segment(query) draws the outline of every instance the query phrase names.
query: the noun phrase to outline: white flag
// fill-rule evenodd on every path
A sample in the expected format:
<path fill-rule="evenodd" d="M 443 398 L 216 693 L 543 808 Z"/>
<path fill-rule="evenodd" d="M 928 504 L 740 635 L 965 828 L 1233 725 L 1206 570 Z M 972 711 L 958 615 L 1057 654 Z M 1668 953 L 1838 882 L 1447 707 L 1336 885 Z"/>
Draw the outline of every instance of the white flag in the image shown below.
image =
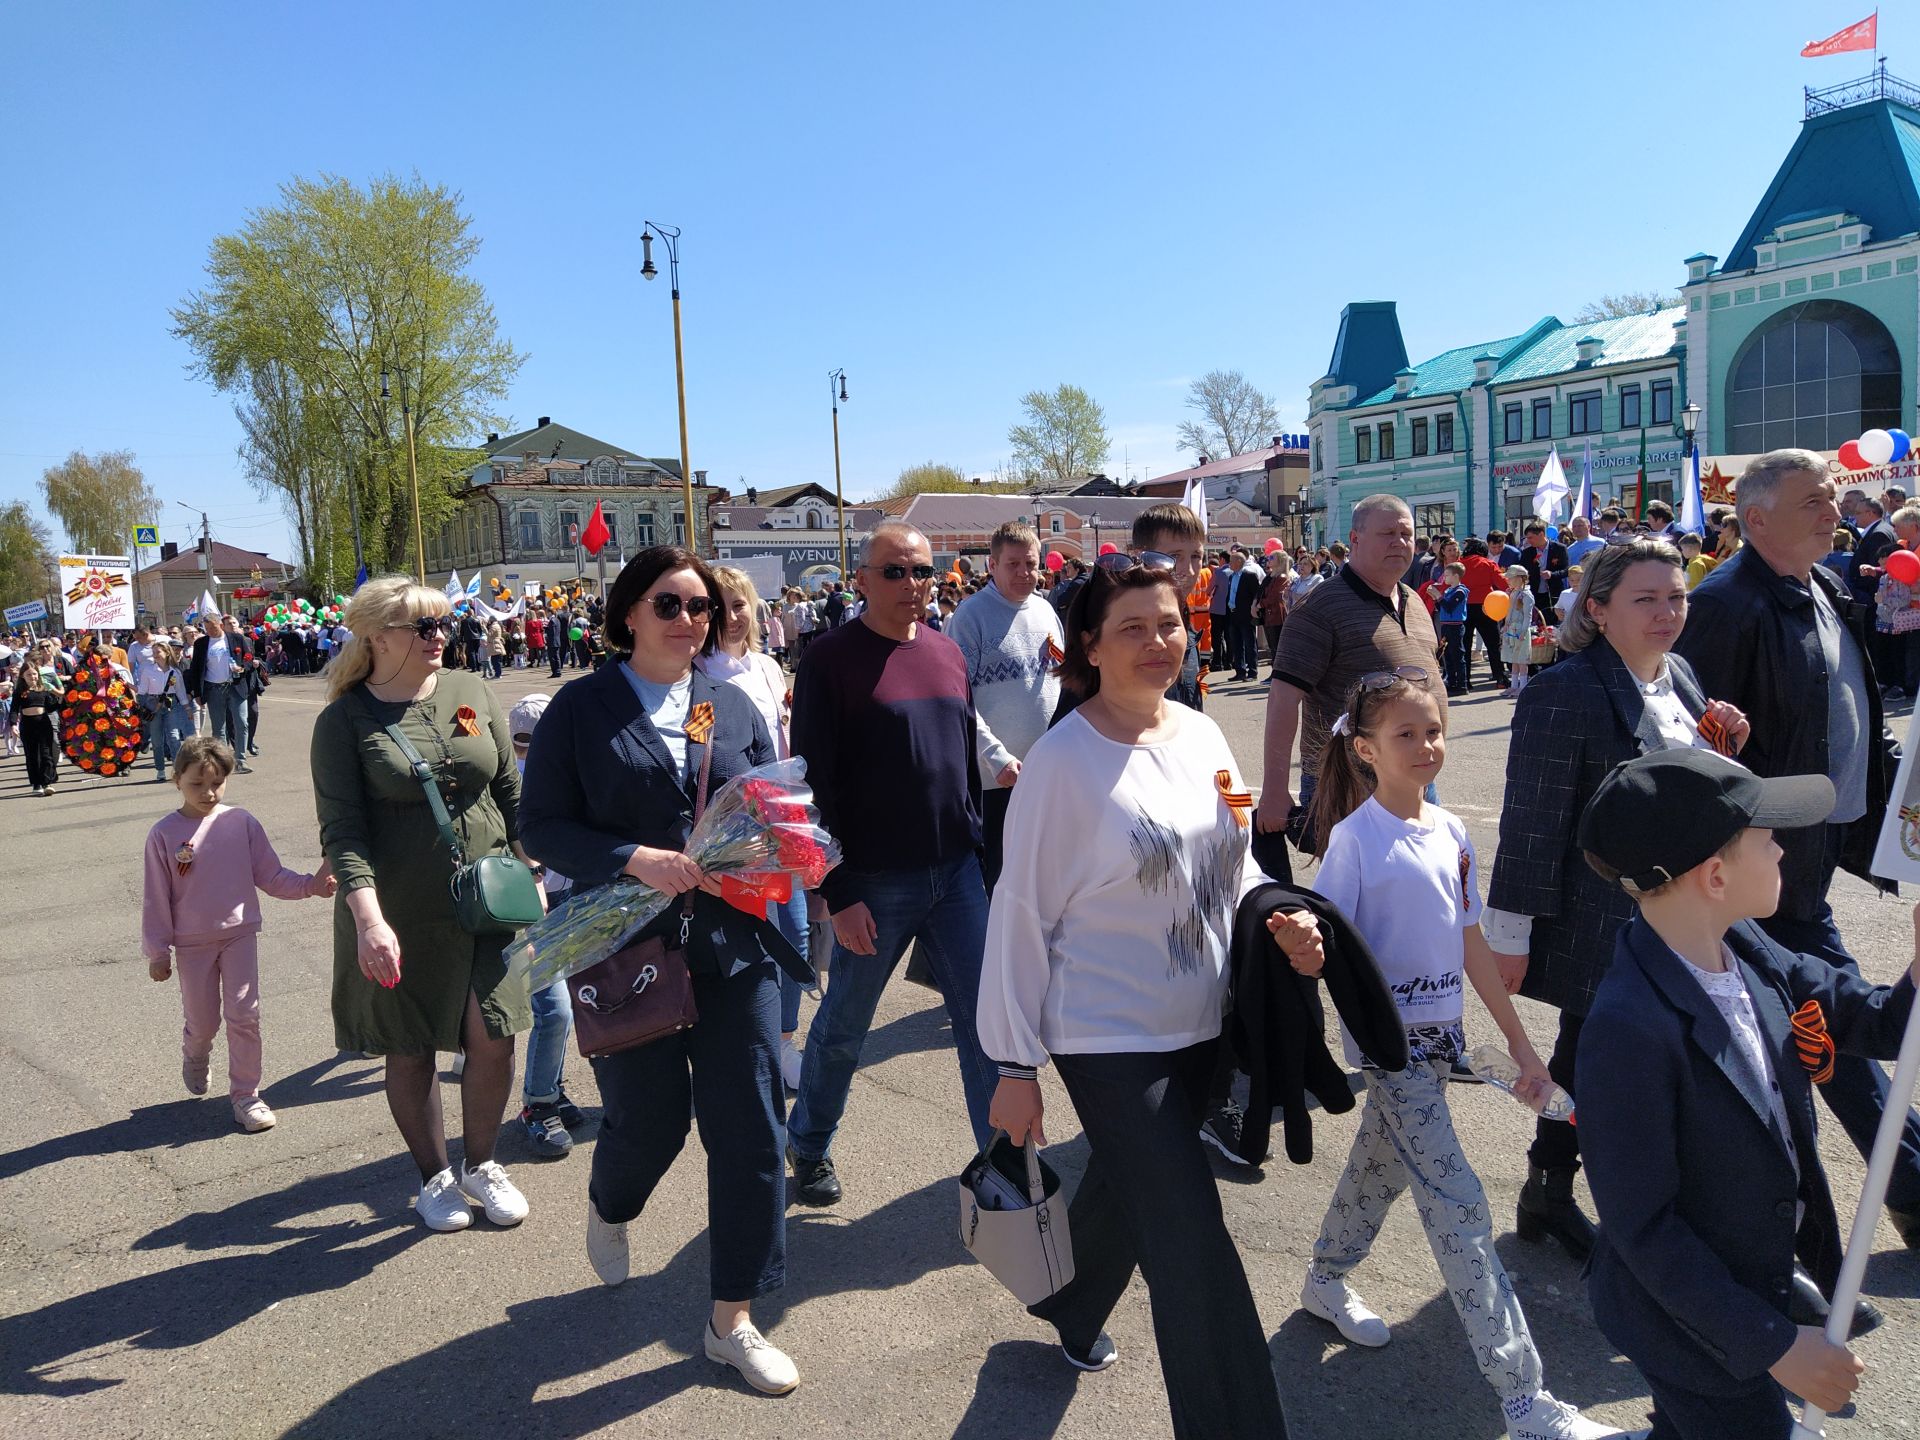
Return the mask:
<path fill-rule="evenodd" d="M 198 603 L 198 613 L 201 617 L 220 613 L 219 606 L 211 592 L 204 591 Z"/>
<path fill-rule="evenodd" d="M 467 592 L 463 587 L 456 569 L 450 573 L 450 577 L 445 586 L 444 592 L 450 600 L 458 600 L 464 597 Z"/>
<path fill-rule="evenodd" d="M 1681 512 L 1677 523 L 1680 532 L 1697 534 L 1704 537 L 1706 529 L 1699 471 L 1700 459 L 1697 444 L 1692 447 L 1686 466 L 1686 481 L 1683 490 Z"/>
<path fill-rule="evenodd" d="M 1560 506 L 1565 503 L 1570 493 L 1563 467 L 1555 446 L 1550 449 L 1542 468 L 1541 476 L 1533 494 L 1533 509 L 1535 514 L 1549 523 L 1555 523 Z"/>
<path fill-rule="evenodd" d="M 1187 481 L 1181 502 L 1195 514 L 1204 533 L 1208 527 L 1207 504 L 1203 479 L 1195 475 Z"/>

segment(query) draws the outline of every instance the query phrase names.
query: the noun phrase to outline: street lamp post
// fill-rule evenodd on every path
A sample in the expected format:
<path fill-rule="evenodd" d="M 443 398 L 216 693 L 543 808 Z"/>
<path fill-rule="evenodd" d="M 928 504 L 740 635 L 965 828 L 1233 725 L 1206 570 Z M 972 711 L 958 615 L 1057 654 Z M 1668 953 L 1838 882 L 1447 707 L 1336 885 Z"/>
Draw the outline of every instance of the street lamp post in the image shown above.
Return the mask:
<path fill-rule="evenodd" d="M 1700 418 L 1703 412 L 1701 406 L 1690 400 L 1681 413 L 1681 424 L 1686 452 L 1683 456 L 1683 462 L 1691 453 Z"/>
<path fill-rule="evenodd" d="M 842 478 L 840 444 L 837 415 L 839 403 L 848 398 L 845 368 L 838 368 L 829 373 L 836 482 L 836 499 L 838 510 L 838 529 L 841 583 L 846 584 L 848 579 L 848 539 Z"/>
<path fill-rule="evenodd" d="M 418 583 L 425 586 L 424 548 L 417 466 L 414 422 L 412 418 L 409 397 L 409 372 L 403 367 L 397 370 L 400 382 L 400 396 L 408 451 L 409 475 L 416 545 L 416 574 Z M 389 399 L 388 371 L 384 366 L 381 371 L 381 399 Z"/>
<path fill-rule="evenodd" d="M 698 544 L 688 438 L 684 373 L 684 358 L 677 245 L 681 230 L 647 221 L 642 229 L 643 256 L 642 277 L 651 281 L 659 273 L 652 260 L 652 241 L 657 236 L 666 247 L 668 255 L 674 332 L 680 449 L 687 534 L 687 548 L 697 554 Z"/>

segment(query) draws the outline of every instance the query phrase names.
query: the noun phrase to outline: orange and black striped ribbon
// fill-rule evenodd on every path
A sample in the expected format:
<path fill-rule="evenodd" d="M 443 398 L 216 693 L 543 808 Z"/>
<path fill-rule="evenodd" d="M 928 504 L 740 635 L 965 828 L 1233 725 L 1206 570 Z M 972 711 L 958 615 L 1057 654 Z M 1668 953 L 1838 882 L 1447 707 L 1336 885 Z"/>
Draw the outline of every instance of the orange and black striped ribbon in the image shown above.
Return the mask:
<path fill-rule="evenodd" d="M 703 745 L 707 743 L 714 725 L 714 710 L 711 702 L 699 702 L 693 706 L 684 728 L 685 736 L 690 743 Z"/>
<path fill-rule="evenodd" d="M 1216 789 L 1231 811 L 1237 824 L 1244 829 L 1250 825 L 1250 818 L 1254 803 L 1251 793 L 1246 791 L 1237 791 L 1232 788 L 1232 776 L 1230 771 L 1218 770 L 1215 777 Z"/>
<path fill-rule="evenodd" d="M 1833 1077 L 1835 1062 L 1835 1045 L 1827 1030 L 1824 1014 L 1817 1001 L 1809 999 L 1793 1015 L 1791 1025 L 1794 1042 L 1801 1062 L 1816 1084 L 1825 1084 Z"/>

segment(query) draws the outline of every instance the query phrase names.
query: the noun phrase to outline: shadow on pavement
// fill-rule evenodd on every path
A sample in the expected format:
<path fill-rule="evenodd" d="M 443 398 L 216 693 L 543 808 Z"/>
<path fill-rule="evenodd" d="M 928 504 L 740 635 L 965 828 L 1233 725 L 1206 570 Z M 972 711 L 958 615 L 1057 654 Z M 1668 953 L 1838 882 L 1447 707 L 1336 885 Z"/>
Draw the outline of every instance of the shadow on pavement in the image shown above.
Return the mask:
<path fill-rule="evenodd" d="M 177 1149 L 202 1141 L 238 1134 L 225 1097 L 187 1098 L 140 1107 L 121 1120 L 64 1135 L 0 1155 L 0 1180 L 10 1179 L 41 1166 L 75 1158 L 134 1153 L 155 1149 Z"/>
<path fill-rule="evenodd" d="M 378 1056 L 363 1060 L 337 1053 L 273 1082 L 262 1091 L 262 1098 L 276 1110 L 380 1094 L 384 1094 L 384 1066 Z"/>
<path fill-rule="evenodd" d="M 119 1344 L 137 1350 L 177 1350 L 197 1345 L 244 1322 L 285 1299 L 346 1287 L 370 1275 L 381 1263 L 427 1235 L 408 1212 L 340 1223 L 300 1223 L 302 1217 L 360 1201 L 370 1189 L 390 1198 L 406 1162 L 398 1156 L 339 1173 L 310 1177 L 282 1191 L 249 1199 L 227 1209 L 186 1216 L 136 1241 L 135 1251 L 180 1247 L 194 1252 L 254 1246 L 253 1252 L 174 1265 L 0 1320 L 0 1392 L 62 1397 L 110 1387 L 119 1381 L 61 1376 L 61 1362 Z"/>
<path fill-rule="evenodd" d="M 991 1347 L 977 1377 L 972 1400 L 953 1433 L 953 1440 L 1045 1440 L 1055 1432 L 1076 1393 L 1079 1376 L 1065 1363 L 1056 1345 L 1008 1339 Z"/>

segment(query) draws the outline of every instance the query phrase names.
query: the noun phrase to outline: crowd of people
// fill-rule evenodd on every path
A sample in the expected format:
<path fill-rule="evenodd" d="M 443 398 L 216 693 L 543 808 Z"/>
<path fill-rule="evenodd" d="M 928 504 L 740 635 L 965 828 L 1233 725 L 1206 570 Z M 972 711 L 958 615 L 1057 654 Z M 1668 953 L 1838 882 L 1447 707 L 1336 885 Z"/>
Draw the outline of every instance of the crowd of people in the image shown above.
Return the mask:
<path fill-rule="evenodd" d="M 1208 1159 L 1263 1161 L 1269 1124 L 1235 1102 L 1245 1074 L 1264 1097 L 1320 1034 L 1272 1034 L 1249 995 L 1325 983 L 1364 1105 L 1302 1282 L 1300 1307 L 1359 1348 L 1392 1339 L 1353 1283 L 1395 1199 L 1410 1191 L 1465 1338 L 1515 1440 L 1619 1434 L 1551 1395 L 1484 1189 L 1450 1118 L 1448 1083 L 1472 1078 L 1463 991 L 1479 994 L 1533 1104 L 1573 1097 L 1536 1123 L 1513 1227 L 1588 1264 L 1596 1324 L 1648 1381 L 1657 1436 L 1786 1437 L 1789 1393 L 1837 1410 L 1858 1383 L 1859 1361 L 1820 1333 L 1840 1263 L 1839 1227 L 1814 1144 L 1816 1093 L 1864 1155 L 1890 1097 L 1886 1072 L 1914 993 L 1863 982 L 1827 895 L 1836 868 L 1864 875 L 1898 764 L 1883 705 L 1891 555 L 1920 541 L 1920 511 L 1837 495 L 1821 457 L 1792 449 L 1757 458 L 1709 537 L 1676 536 L 1665 506 L 1467 538 L 1419 537 L 1401 499 L 1362 499 L 1345 542 L 1319 550 L 1209 550 L 1200 520 L 1176 503 L 1145 510 L 1125 548 L 1050 572 L 1030 527 L 1002 525 L 983 563 L 938 571 L 926 536 L 895 520 L 865 536 L 852 585 L 760 598 L 746 574 L 665 545 L 635 556 L 604 595 L 531 605 L 504 621 L 398 576 L 361 585 L 337 629 L 261 637 L 208 615 L 198 636 L 138 629 L 107 657 L 134 685 L 156 769 L 181 795 L 146 844 L 142 950 L 154 980 L 181 979 L 183 1083 L 203 1095 L 223 1021 L 235 1123 L 264 1130 L 256 895 L 334 897 L 332 1014 L 339 1048 L 380 1058 L 397 1137 L 417 1168 L 416 1214 L 432 1230 L 521 1223 L 531 1207 L 495 1154 L 513 1088 L 516 1036 L 529 1035 L 519 1120 L 536 1155 L 565 1156 L 584 1117 L 562 1083 L 571 1007 L 564 982 L 531 994 L 502 931 L 468 924 L 447 883 L 459 863 L 510 853 L 534 869 L 549 905 L 629 877 L 676 898 L 645 933 L 684 957 L 699 1019 L 665 1038 L 591 1060 L 603 1109 L 585 1194 L 585 1254 L 603 1284 L 629 1278 L 630 1234 L 696 1123 L 708 1170 L 711 1272 L 703 1351 L 771 1395 L 797 1387 L 801 1368 L 755 1325 L 753 1304 L 785 1282 L 787 1205 L 831 1206 L 881 1177 L 843 1174 L 834 1152 L 884 987 L 910 948 L 945 1001 L 967 1122 L 953 1149 L 1046 1142 L 1042 1066 L 1059 1074 L 1091 1150 L 1068 1211 L 1077 1273 L 1029 1310 L 1083 1372 L 1119 1358 L 1104 1325 L 1136 1270 L 1144 1276 L 1176 1436 L 1284 1436 L 1283 1389 Z M 817 892 L 746 914 L 684 852 L 708 795 L 750 767 L 803 757 L 822 820 L 845 855 Z M 323 669 L 326 696 L 309 752 L 324 863 L 310 875 L 284 869 L 259 822 L 223 797 L 258 741 L 257 693 L 275 667 Z M 1496 854 L 1484 865 L 1462 821 L 1441 807 L 1450 702 L 1469 692 L 1474 643 L 1515 703 Z M 8 699 L 36 793 L 50 792 L 64 681 L 99 641 L 77 636 L 12 656 Z M 1259 797 L 1207 708 L 1209 674 L 1252 680 L 1269 668 Z M 1886 1203 L 1900 1240 L 1920 1250 L 1920 1120 L 1909 1114 Z M 503 711 L 488 677 L 541 664 L 585 673 Z M 456 1162 L 441 1115 L 439 1056 L 458 1055 L 462 1136 Z M 1511 996 L 1558 1012 L 1550 1055 L 1535 1053 Z M 1805 1065 L 1794 1038 L 1812 1005 L 1828 1053 Z M 1599 1225 L 1575 1194 L 1586 1169 Z"/>

